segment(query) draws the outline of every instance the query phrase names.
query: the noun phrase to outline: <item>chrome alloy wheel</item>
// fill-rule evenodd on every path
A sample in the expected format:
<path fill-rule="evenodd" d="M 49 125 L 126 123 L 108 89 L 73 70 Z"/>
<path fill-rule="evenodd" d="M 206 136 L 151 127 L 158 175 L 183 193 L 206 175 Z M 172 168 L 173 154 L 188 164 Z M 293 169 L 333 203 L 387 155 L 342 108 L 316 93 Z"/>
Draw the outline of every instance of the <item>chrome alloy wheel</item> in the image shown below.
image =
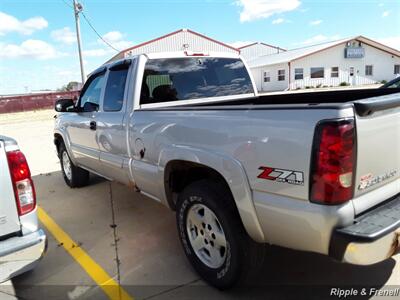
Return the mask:
<path fill-rule="evenodd" d="M 63 151 L 62 155 L 63 169 L 64 173 L 68 180 L 71 180 L 72 178 L 71 162 L 69 157 L 66 151 Z"/>
<path fill-rule="evenodd" d="M 227 245 L 225 234 L 219 221 L 215 214 L 206 206 L 202 204 L 195 204 L 188 211 L 186 223 L 187 233 L 192 247 L 198 258 L 206 265 L 211 268 L 218 268 L 222 266 L 226 259 Z"/>

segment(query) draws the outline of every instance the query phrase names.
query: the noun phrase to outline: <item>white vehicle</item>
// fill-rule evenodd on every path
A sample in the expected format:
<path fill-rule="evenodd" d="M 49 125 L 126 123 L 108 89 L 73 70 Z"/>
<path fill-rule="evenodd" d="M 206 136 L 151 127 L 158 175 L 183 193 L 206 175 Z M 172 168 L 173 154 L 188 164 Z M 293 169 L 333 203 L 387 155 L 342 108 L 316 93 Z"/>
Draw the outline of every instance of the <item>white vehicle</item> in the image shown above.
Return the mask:
<path fill-rule="evenodd" d="M 38 222 L 35 191 L 28 164 L 23 153 L 20 151 L 16 141 L 8 137 L 0 136 L 0 282 L 3 282 L 22 273 L 33 269 L 38 263 L 45 253 L 47 246 L 47 241 L 45 233 L 39 227 Z"/>

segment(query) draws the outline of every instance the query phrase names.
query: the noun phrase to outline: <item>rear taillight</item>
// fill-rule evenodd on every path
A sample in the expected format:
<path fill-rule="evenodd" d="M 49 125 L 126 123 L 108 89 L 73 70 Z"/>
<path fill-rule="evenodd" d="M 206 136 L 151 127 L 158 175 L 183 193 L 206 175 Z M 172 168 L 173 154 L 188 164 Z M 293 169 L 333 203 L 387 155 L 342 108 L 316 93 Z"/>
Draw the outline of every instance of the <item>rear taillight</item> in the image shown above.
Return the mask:
<path fill-rule="evenodd" d="M 352 199 L 354 190 L 353 185 L 353 178 L 355 167 L 355 154 L 356 150 L 355 143 L 355 128 L 353 119 L 343 120 L 321 122 L 317 127 L 314 139 L 313 154 L 311 166 L 311 174 L 310 201 L 324 204 L 340 204 Z"/>
<path fill-rule="evenodd" d="M 15 151 L 7 152 L 7 157 L 16 200 L 18 209 L 18 212 L 20 216 L 28 213 L 35 209 L 36 202 L 35 195 L 35 191 L 28 164 L 24 155 L 20 150 Z"/>

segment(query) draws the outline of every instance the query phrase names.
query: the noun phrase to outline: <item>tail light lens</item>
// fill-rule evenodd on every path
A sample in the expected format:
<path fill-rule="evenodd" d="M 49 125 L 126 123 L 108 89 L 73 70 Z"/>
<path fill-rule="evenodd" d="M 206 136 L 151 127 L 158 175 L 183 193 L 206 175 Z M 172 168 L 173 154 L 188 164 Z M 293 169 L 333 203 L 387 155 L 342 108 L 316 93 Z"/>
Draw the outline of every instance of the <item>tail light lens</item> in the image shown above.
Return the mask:
<path fill-rule="evenodd" d="M 7 156 L 11 177 L 13 184 L 16 201 L 17 202 L 18 212 L 20 216 L 28 213 L 34 210 L 36 204 L 36 200 L 35 191 L 28 164 L 24 155 L 21 151 L 18 150 L 16 151 L 7 152 Z"/>
<path fill-rule="evenodd" d="M 343 120 L 322 122 L 317 126 L 314 139 L 313 154 L 311 168 L 311 174 L 310 201 L 324 204 L 340 204 L 352 199 L 354 190 L 353 176 L 355 167 L 355 128 L 353 119 Z"/>

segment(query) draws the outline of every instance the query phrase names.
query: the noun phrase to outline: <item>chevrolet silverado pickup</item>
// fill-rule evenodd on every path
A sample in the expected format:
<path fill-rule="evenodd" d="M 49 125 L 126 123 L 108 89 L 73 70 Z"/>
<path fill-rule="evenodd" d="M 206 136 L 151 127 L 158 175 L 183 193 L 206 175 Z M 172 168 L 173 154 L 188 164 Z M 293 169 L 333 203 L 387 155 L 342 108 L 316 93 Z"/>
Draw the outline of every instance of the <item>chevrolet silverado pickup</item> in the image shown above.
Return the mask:
<path fill-rule="evenodd" d="M 38 263 L 44 254 L 46 249 L 47 243 L 46 236 L 43 231 L 39 229 L 37 216 L 35 191 L 33 182 L 31 178 L 29 167 L 24 155 L 20 150 L 15 140 L 0 135 L 0 283 L 29 270 L 33 269 Z"/>
<path fill-rule="evenodd" d="M 342 262 L 361 265 L 375 264 L 399 252 L 400 230 L 400 89 L 373 89 L 318 92 L 287 92 L 277 95 L 259 95 L 245 62 L 238 55 L 182 52 L 137 55 L 103 65 L 90 75 L 76 104 L 70 98 L 56 101 L 55 109 L 59 112 L 55 122 L 54 139 L 65 182 L 72 188 L 87 185 L 90 172 L 134 187 L 137 191 L 175 210 L 179 238 L 187 258 L 204 280 L 221 289 L 231 286 L 264 256 L 257 246 L 261 243 L 324 254 Z"/>

